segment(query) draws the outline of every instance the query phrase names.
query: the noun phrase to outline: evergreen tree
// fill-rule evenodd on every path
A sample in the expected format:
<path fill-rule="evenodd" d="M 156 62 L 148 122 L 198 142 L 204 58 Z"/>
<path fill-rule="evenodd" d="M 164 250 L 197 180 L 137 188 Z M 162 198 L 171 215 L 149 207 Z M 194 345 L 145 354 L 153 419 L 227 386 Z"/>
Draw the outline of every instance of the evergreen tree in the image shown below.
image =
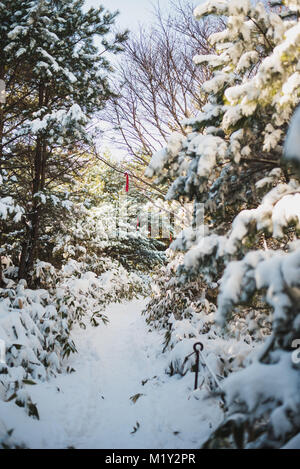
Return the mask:
<path fill-rule="evenodd" d="M 1 38 L 0 77 L 7 85 L 7 102 L 3 105 L 0 120 L 2 159 L 2 168 L 19 180 L 14 189 L 25 211 L 23 219 L 22 249 L 19 268 L 19 278 L 28 278 L 38 254 L 41 232 L 41 226 L 49 204 L 53 203 L 51 196 L 60 183 L 85 164 L 80 158 L 81 146 L 90 140 L 86 129 L 89 120 L 97 110 L 101 109 L 106 101 L 111 95 L 107 77 L 111 67 L 106 57 L 108 52 L 115 53 L 121 50 L 121 44 L 126 38 L 126 33 L 107 40 L 116 15 L 106 12 L 102 7 L 92 8 L 85 14 L 82 9 L 84 0 L 66 0 L 59 2 L 52 0 L 36 0 L 34 1 L 0 3 L 1 23 L 3 31 Z M 94 40 L 97 36 L 101 39 L 101 48 L 95 47 Z M 59 194 L 62 201 L 66 200 L 65 194 Z"/>
<path fill-rule="evenodd" d="M 167 176 L 176 179 L 168 191 L 168 199 L 194 200 L 196 217 L 199 203 L 204 203 L 208 231 L 204 232 L 195 226 L 183 233 L 183 237 L 174 243 L 175 248 L 188 251 L 178 272 L 183 282 L 194 275 L 200 275 L 209 286 L 219 290 L 217 321 L 224 326 L 236 317 L 235 308 L 240 305 L 239 313 L 249 332 L 259 329 L 264 321 L 272 320 L 272 332 L 260 351 L 252 355 L 251 362 L 243 371 L 231 375 L 222 383 L 227 412 L 225 421 L 207 442 L 208 447 L 234 446 L 241 447 L 279 447 L 300 430 L 299 365 L 293 359 L 293 343 L 300 336 L 299 321 L 299 253 L 299 174 L 282 159 L 284 141 L 291 116 L 300 99 L 299 50 L 300 28 L 299 17 L 300 3 L 287 0 L 282 7 L 275 6 L 271 11 L 261 3 L 240 0 L 236 1 L 210 1 L 196 8 L 194 13 L 198 19 L 208 15 L 217 15 L 227 18 L 227 28 L 209 37 L 218 53 L 194 57 L 196 64 L 210 64 L 213 75 L 202 87 L 207 94 L 207 103 L 198 116 L 185 122 L 189 132 L 186 138 L 174 135 L 164 150 L 154 156 L 147 171 L 148 177 L 159 173 L 161 180 Z M 298 114 L 296 114 L 286 145 L 287 161 L 299 161 L 298 136 Z"/>

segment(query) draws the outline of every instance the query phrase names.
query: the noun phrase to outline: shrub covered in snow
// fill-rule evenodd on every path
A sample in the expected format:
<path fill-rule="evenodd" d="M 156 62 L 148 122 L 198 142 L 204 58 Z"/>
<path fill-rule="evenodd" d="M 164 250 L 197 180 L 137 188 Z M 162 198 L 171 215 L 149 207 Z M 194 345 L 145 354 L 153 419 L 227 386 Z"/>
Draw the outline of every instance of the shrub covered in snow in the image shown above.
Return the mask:
<path fill-rule="evenodd" d="M 241 315 L 238 311 L 234 316 L 234 325 L 229 325 L 225 334 L 220 326 L 215 323 L 217 286 L 210 288 L 200 277 L 195 277 L 183 282 L 176 274 L 176 270 L 183 260 L 183 255 L 169 251 L 169 265 L 161 267 L 153 278 L 151 298 L 144 312 L 149 327 L 161 330 L 164 335 L 163 349 L 168 355 L 169 365 L 165 372 L 172 375 L 176 374 L 183 375 L 189 371 L 195 371 L 195 357 L 192 353 L 194 344 L 199 340 L 204 345 L 203 356 L 207 362 L 210 370 L 205 367 L 201 369 L 201 385 L 209 392 L 220 391 L 210 371 L 211 370 L 221 380 L 242 367 L 245 359 L 256 346 L 260 342 L 270 333 L 270 323 L 265 322 L 264 326 L 260 331 L 253 327 L 248 327 L 249 322 L 246 317 L 246 312 Z M 259 312 L 249 308 L 247 312 L 252 321 L 258 316 Z"/>

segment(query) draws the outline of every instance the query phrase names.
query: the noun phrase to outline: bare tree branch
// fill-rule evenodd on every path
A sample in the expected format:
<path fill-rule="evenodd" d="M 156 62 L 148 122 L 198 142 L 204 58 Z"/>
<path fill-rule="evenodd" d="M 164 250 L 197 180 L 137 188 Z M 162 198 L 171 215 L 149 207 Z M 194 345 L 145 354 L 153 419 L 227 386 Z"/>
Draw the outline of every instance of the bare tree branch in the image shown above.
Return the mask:
<path fill-rule="evenodd" d="M 205 98 L 201 92 L 201 84 L 209 78 L 209 72 L 206 66 L 196 66 L 192 59 L 195 54 L 205 54 L 213 52 L 208 40 L 211 33 L 224 28 L 220 21 L 206 19 L 200 22 L 195 20 L 193 16 L 194 3 L 190 0 L 177 0 L 172 3 L 173 7 L 172 13 L 165 15 L 157 3 L 154 13 L 156 20 L 154 26 L 149 29 L 141 27 L 137 34 L 131 35 L 125 46 L 125 52 L 118 66 L 114 86 L 117 96 L 111 99 L 101 117 L 112 127 L 116 145 L 125 151 L 129 156 L 146 165 L 152 154 L 164 145 L 171 132 L 178 131 L 184 135 L 185 130 L 182 124 L 182 120 L 193 115 L 203 106 Z M 111 132 L 107 132 L 107 137 L 111 137 Z"/>

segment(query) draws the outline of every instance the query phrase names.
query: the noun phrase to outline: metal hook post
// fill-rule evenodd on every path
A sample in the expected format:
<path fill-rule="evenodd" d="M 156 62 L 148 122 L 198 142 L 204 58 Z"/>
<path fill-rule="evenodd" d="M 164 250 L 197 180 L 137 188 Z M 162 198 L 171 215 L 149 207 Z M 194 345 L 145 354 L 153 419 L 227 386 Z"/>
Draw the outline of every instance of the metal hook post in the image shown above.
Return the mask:
<path fill-rule="evenodd" d="M 196 355 L 196 363 L 195 382 L 194 389 L 195 391 L 198 387 L 198 379 L 199 369 L 200 353 L 203 349 L 204 347 L 202 343 L 200 342 L 198 342 L 193 345 L 194 352 Z"/>

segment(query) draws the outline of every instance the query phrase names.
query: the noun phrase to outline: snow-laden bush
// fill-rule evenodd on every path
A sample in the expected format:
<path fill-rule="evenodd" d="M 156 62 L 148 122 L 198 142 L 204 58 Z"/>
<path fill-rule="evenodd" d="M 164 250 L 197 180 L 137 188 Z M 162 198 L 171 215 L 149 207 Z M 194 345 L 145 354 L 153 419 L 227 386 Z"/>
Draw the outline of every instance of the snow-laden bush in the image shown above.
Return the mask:
<path fill-rule="evenodd" d="M 183 375 L 189 371 L 195 371 L 195 355 L 192 355 L 194 344 L 199 341 L 204 345 L 203 355 L 210 369 L 201 367 L 200 387 L 205 389 L 210 393 L 220 390 L 210 371 L 211 369 L 220 381 L 231 373 L 241 368 L 246 358 L 253 350 L 270 332 L 270 323 L 266 321 L 263 328 L 259 331 L 254 327 L 249 327 L 246 315 L 236 313 L 234 326 L 229 326 L 226 334 L 215 322 L 217 285 L 210 289 L 200 277 L 184 282 L 176 275 L 176 270 L 183 260 L 183 255 L 169 251 L 169 263 L 158 270 L 151 285 L 152 290 L 151 299 L 144 312 L 149 327 L 161 330 L 164 338 L 163 345 L 163 352 L 167 353 L 169 364 L 166 372 L 171 375 L 176 374 Z M 248 315 L 253 321 L 261 313 L 249 308 Z"/>
<path fill-rule="evenodd" d="M 123 299 L 131 299 L 139 295 L 144 295 L 147 291 L 146 278 L 142 278 L 134 273 L 129 273 L 121 266 L 114 262 L 110 262 L 110 269 L 98 276 L 93 272 L 86 270 L 86 265 L 71 259 L 59 270 L 55 269 L 51 264 L 40 261 L 36 263 L 33 274 L 35 281 L 39 283 L 40 288 L 33 290 L 28 288 L 24 280 L 17 282 L 4 276 L 6 288 L 0 289 L 0 338 L 5 344 L 5 360 L 0 366 L 0 397 L 5 400 L 14 400 L 17 405 L 26 408 L 28 414 L 38 418 L 38 410 L 32 401 L 28 392 L 24 390 L 23 384 L 33 385 L 38 381 L 43 381 L 64 371 L 71 371 L 65 358 L 76 351 L 76 345 L 72 339 L 71 329 L 76 323 L 85 329 L 87 321 L 91 321 L 92 325 L 97 326 L 100 321 L 107 322 L 107 318 L 103 313 L 107 305 L 112 302 L 119 302 Z"/>
<path fill-rule="evenodd" d="M 300 99 L 299 72 L 300 2 L 287 0 L 282 8 L 267 9 L 262 3 L 240 0 L 218 2 L 210 1 L 196 8 L 195 15 L 199 19 L 207 15 L 220 15 L 227 18 L 227 28 L 211 36 L 210 41 L 215 46 L 216 54 L 195 57 L 196 63 L 208 63 L 213 77 L 202 86 L 209 100 L 197 117 L 185 121 L 188 131 L 187 138 L 171 138 L 166 149 L 152 159 L 147 174 L 152 177 L 156 173 L 162 181 L 171 176 L 174 181 L 168 193 L 168 199 L 191 200 L 205 205 L 205 219 L 209 228 L 204 232 L 194 227 L 187 231 L 173 246 L 187 252 L 178 271 L 182 282 L 188 282 L 190 277 L 198 275 L 210 286 L 216 283 L 220 286 L 216 319 L 221 326 L 236 328 L 237 315 L 245 320 L 245 330 L 258 330 L 271 323 L 271 336 L 247 360 L 245 369 L 226 378 L 222 384 L 227 411 L 225 421 L 207 442 L 207 447 L 280 447 L 300 430 L 300 408 L 299 393 L 300 381 L 299 364 L 293 361 L 293 343 L 300 338 L 299 322 L 300 274 L 299 249 L 299 197 L 300 191 L 298 167 L 299 155 L 299 111 L 295 114 L 285 147 L 285 160 L 282 160 L 284 141 L 290 119 Z M 297 166 L 286 165 L 296 161 Z M 253 318 L 248 313 L 254 310 Z"/>

